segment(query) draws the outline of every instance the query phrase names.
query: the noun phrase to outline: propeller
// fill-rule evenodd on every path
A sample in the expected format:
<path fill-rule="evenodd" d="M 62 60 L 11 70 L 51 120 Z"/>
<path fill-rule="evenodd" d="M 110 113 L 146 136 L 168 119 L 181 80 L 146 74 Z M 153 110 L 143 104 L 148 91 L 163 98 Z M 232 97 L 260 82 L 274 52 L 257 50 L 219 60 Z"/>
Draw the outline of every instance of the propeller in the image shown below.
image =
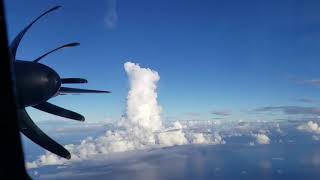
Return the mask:
<path fill-rule="evenodd" d="M 61 145 L 44 133 L 32 120 L 24 108 L 19 107 L 17 110 L 17 114 L 18 118 L 20 131 L 27 137 L 35 143 L 47 150 L 57 155 L 67 159 L 71 159 L 71 154 Z M 86 119 L 82 115 L 72 111 L 57 106 L 48 102 L 42 102 L 35 105 L 31 107 L 58 116 L 78 121 L 83 121 Z M 60 88 L 56 95 L 74 94 L 87 93 L 112 93 L 109 91 L 91 90 L 85 89 L 81 89 L 66 87 L 61 87 L 61 84 L 79 84 L 88 83 L 87 79 L 79 78 L 63 78 L 59 80 L 62 82 L 58 83 Z M 18 34 L 10 45 L 10 50 L 12 57 L 16 61 L 16 56 L 17 50 L 21 41 L 23 37 L 33 24 L 41 18 L 47 14 L 61 7 L 62 6 L 56 6 L 48 10 L 43 13 L 34 20 L 27 26 Z M 73 42 L 58 47 L 44 54 L 29 63 L 39 63 L 39 61 L 48 55 L 61 49 L 72 47 L 75 47 L 81 44 L 77 42 Z"/>
<path fill-rule="evenodd" d="M 58 116 L 67 118 L 79 121 L 83 121 L 86 119 L 83 116 L 75 112 L 73 112 L 69 110 L 62 108 L 47 102 L 34 106 L 33 107 L 39 110 L 44 111 L 48 113 L 53 114 Z"/>
<path fill-rule="evenodd" d="M 62 146 L 56 142 L 43 132 L 32 120 L 28 114 L 25 109 L 18 109 L 17 112 L 19 125 L 20 127 L 20 131 L 31 140 L 42 147 L 50 151 L 55 154 L 67 159 L 70 159 L 71 157 L 70 153 Z"/>
<path fill-rule="evenodd" d="M 93 90 L 83 89 L 71 88 L 67 87 L 61 87 L 59 91 L 61 93 L 112 93 L 109 91 Z"/>
<path fill-rule="evenodd" d="M 62 80 L 61 78 L 61 83 L 64 84 L 74 84 L 83 83 L 87 83 L 89 82 L 85 79 L 79 78 L 63 78 Z"/>
<path fill-rule="evenodd" d="M 15 59 L 16 55 L 17 49 L 22 39 L 25 34 L 35 22 L 36 22 L 42 17 L 51 12 L 60 8 L 62 6 L 56 6 L 48 10 L 39 16 L 27 26 L 18 34 L 10 45 L 10 48 L 9 46 L 11 53 L 12 57 L 14 57 Z"/>
<path fill-rule="evenodd" d="M 35 62 L 36 62 L 36 63 L 40 61 L 41 59 L 50 54 L 56 51 L 61 49 L 73 47 L 78 46 L 81 44 L 79 43 L 75 42 L 73 43 L 69 43 L 61 46 L 50 51 L 39 57 L 32 61 Z"/>

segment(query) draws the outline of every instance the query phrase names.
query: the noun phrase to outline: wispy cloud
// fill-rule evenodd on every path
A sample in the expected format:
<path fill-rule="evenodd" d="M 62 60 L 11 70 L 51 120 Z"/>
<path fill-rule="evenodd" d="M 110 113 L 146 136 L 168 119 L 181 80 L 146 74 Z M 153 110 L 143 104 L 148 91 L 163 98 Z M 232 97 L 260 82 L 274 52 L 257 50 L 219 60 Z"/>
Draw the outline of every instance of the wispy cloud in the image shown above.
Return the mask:
<path fill-rule="evenodd" d="M 55 130 L 56 133 L 70 133 L 81 132 L 85 132 L 101 130 L 108 129 L 106 128 L 112 129 L 112 124 L 98 123 L 87 123 L 85 124 L 81 124 L 65 126 L 57 128 Z"/>
<path fill-rule="evenodd" d="M 285 114 L 292 115 L 313 115 L 320 116 L 320 108 L 315 107 L 311 107 L 295 106 L 265 106 L 267 107 L 263 107 L 255 109 L 254 111 L 259 112 L 270 112 L 279 111 Z"/>
<path fill-rule="evenodd" d="M 104 18 L 105 23 L 106 23 L 108 29 L 113 29 L 117 27 L 118 21 L 117 4 L 117 0 L 107 0 L 107 12 Z"/>
<path fill-rule="evenodd" d="M 316 102 L 316 100 L 309 98 L 297 98 L 296 101 L 297 101 L 305 103 L 312 103 Z"/>
<path fill-rule="evenodd" d="M 320 79 L 310 79 L 308 80 L 299 80 L 298 83 L 305 84 L 307 84 L 320 87 Z"/>
<path fill-rule="evenodd" d="M 192 117 L 197 117 L 201 116 L 201 114 L 196 112 L 188 112 L 184 114 L 189 117 L 191 116 Z"/>
<path fill-rule="evenodd" d="M 225 118 L 220 117 L 213 117 L 210 119 L 215 120 L 221 120 Z"/>
<path fill-rule="evenodd" d="M 212 109 L 211 114 L 219 116 L 227 116 L 231 115 L 231 111 L 229 110 L 213 110 Z"/>

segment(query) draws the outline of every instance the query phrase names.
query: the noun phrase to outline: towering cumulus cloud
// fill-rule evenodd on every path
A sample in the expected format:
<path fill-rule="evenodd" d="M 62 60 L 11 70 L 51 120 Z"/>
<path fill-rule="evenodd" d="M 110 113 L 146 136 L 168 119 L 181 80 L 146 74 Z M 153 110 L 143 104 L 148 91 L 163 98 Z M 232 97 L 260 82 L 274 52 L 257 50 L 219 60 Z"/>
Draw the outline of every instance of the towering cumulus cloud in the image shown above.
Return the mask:
<path fill-rule="evenodd" d="M 156 94 L 157 83 L 160 78 L 157 72 L 146 68 L 142 68 L 138 65 L 130 62 L 128 62 L 123 65 L 128 76 L 130 88 L 127 98 L 126 116 L 121 120 L 121 125 L 125 127 L 130 135 L 137 140 L 144 144 L 155 144 L 155 138 L 153 133 L 162 129 L 162 124 L 160 115 L 161 109 L 157 102 L 157 92 Z"/>
<path fill-rule="evenodd" d="M 161 120 L 161 108 L 158 104 L 157 99 L 157 83 L 160 78 L 159 74 L 155 71 L 148 68 L 143 68 L 136 64 L 130 62 L 124 63 L 124 68 L 127 74 L 129 81 L 129 87 L 130 87 L 127 98 L 126 111 L 124 115 L 116 126 L 116 130 L 107 130 L 105 134 L 95 138 L 89 137 L 81 141 L 81 143 L 77 145 L 71 144 L 64 146 L 69 150 L 72 155 L 72 159 L 69 161 L 64 160 L 49 152 L 41 156 L 35 161 L 26 164 L 30 168 L 34 168 L 45 165 L 65 164 L 65 163 L 94 158 L 95 155 L 100 154 L 108 154 L 114 152 L 119 152 L 151 148 L 188 144 L 188 143 L 197 144 L 218 144 L 225 143 L 221 136 L 216 133 L 212 135 L 188 132 L 184 131 L 182 125 L 178 122 L 173 123 L 172 127 L 164 127 Z"/>
<path fill-rule="evenodd" d="M 126 113 L 128 121 L 128 125 L 139 126 L 143 128 L 148 129 L 155 131 L 162 129 L 162 124 L 160 116 L 161 108 L 157 102 L 157 95 L 156 90 L 157 86 L 156 84 L 160 78 L 157 72 L 150 69 L 141 68 L 140 66 L 130 62 L 123 64 L 129 79 L 130 89 L 128 93 L 127 102 L 127 109 Z"/>

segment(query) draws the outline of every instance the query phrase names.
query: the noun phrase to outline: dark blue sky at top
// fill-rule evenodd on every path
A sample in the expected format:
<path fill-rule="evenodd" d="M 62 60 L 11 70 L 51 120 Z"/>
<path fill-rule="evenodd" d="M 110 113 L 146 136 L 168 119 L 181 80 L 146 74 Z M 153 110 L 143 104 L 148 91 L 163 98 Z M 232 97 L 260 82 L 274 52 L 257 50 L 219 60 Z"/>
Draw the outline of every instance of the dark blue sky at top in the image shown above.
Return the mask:
<path fill-rule="evenodd" d="M 128 87 L 127 78 L 122 65 L 128 60 L 158 71 L 161 77 L 158 88 L 159 102 L 163 107 L 163 118 L 189 118 L 188 114 L 202 114 L 196 118 L 207 119 L 215 117 L 209 113 L 213 110 L 228 110 L 233 112 L 227 119 L 235 119 L 254 120 L 263 118 L 271 119 L 258 114 L 251 114 L 245 111 L 261 107 L 286 105 L 315 106 L 319 104 L 303 104 L 294 99 L 301 98 L 320 99 L 318 87 L 305 83 L 297 83 L 302 81 L 319 78 L 320 20 L 320 1 L 268 0 L 250 0 L 245 1 L 231 0 L 134 0 L 117 0 L 114 10 L 111 6 L 113 1 L 77 1 L 73 0 L 57 1 L 31 1 L 6 0 L 6 7 L 10 40 L 33 19 L 45 10 L 56 5 L 63 5 L 61 9 L 47 16 L 32 27 L 23 40 L 18 51 L 18 59 L 32 59 L 51 49 L 68 42 L 79 41 L 82 45 L 76 48 L 64 50 L 49 56 L 41 62 L 52 67 L 63 77 L 83 77 L 88 79 L 90 83 L 82 87 L 112 90 L 113 94 L 101 95 L 63 96 L 50 100 L 54 103 L 82 113 L 91 121 L 99 121 L 108 118 L 119 118 L 125 109 L 125 103 Z M 105 18 L 116 12 L 117 20 L 108 28 Z M 33 112 L 37 117 L 47 117 L 43 113 Z"/>

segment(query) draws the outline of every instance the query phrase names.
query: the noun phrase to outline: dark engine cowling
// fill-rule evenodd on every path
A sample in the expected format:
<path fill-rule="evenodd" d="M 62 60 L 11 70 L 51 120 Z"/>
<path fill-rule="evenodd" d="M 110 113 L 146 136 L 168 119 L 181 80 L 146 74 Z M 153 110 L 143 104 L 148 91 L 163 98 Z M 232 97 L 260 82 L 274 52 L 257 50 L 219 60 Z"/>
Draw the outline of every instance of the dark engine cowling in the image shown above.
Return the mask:
<path fill-rule="evenodd" d="M 24 61 L 17 60 L 14 62 L 15 66 L 17 96 L 18 106 L 21 107 L 33 106 L 47 101 L 49 99 L 57 94 L 61 86 L 61 80 L 58 74 L 54 70 L 47 66 L 39 63 Z"/>

